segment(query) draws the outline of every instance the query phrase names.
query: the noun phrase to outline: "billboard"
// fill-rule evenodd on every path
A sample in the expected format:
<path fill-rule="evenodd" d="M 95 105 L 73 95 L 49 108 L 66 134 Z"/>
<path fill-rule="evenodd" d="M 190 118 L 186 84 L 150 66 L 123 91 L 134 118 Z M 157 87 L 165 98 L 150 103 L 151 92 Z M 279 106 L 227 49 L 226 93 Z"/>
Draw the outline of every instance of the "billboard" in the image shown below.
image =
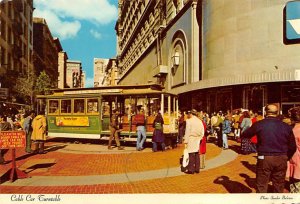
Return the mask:
<path fill-rule="evenodd" d="M 300 43 L 300 1 L 289 1 L 291 2 L 287 2 L 285 10 L 285 34 L 285 39 L 287 43 Z"/>

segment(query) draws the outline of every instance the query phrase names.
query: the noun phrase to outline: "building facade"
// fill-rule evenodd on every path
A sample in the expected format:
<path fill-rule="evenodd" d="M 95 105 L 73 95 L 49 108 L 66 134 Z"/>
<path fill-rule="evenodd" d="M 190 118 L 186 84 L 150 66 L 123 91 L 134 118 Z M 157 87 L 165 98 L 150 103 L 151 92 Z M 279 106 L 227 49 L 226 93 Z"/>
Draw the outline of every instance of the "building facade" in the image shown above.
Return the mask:
<path fill-rule="evenodd" d="M 33 61 L 32 57 L 33 49 L 33 22 L 32 18 L 33 8 L 33 0 L 4 0 L 0 2 L 0 82 L 2 88 L 8 88 L 12 95 L 17 95 L 18 90 L 13 90 L 13 83 L 10 81 L 15 79 L 20 76 L 26 76 L 29 71 L 33 69 Z"/>
<path fill-rule="evenodd" d="M 119 80 L 119 71 L 117 66 L 116 59 L 112 58 L 110 59 L 109 60 L 105 70 L 105 75 L 103 79 L 102 84 L 104 86 L 114 86 L 118 84 Z"/>
<path fill-rule="evenodd" d="M 67 86 L 66 80 L 67 64 L 68 56 L 66 52 L 64 51 L 60 51 L 58 54 L 58 88 L 61 89 L 66 88 Z"/>
<path fill-rule="evenodd" d="M 86 87 L 86 72 L 84 71 L 82 71 L 81 80 L 81 87 L 84 88 Z"/>
<path fill-rule="evenodd" d="M 268 103 L 279 103 L 283 113 L 286 113 L 289 108 L 300 104 L 300 69 L 299 65 L 300 55 L 300 44 L 286 44 L 285 23 L 286 5 L 289 1 L 283 0 L 278 1 L 264 0 L 253 1 L 249 0 L 240 1 L 236 0 L 189 0 L 185 1 L 177 0 L 124 1 L 119 0 L 119 17 L 116 25 L 118 48 L 118 64 L 120 76 L 119 84 L 124 84 L 156 82 L 163 84 L 166 90 L 179 95 L 179 106 L 183 109 L 194 108 L 208 112 L 232 110 L 238 108 L 246 108 L 258 111 Z"/>
<path fill-rule="evenodd" d="M 79 61 L 71 60 L 67 60 L 67 65 L 66 78 L 67 88 L 83 88 L 81 87 L 82 69 L 82 63 Z"/>
<path fill-rule="evenodd" d="M 94 87 L 104 86 L 103 85 L 103 83 L 105 75 L 105 71 L 109 60 L 108 59 L 98 58 L 94 58 Z"/>
<path fill-rule="evenodd" d="M 33 20 L 33 37 L 34 45 L 33 60 L 35 73 L 38 77 L 40 72 L 45 71 L 50 78 L 52 83 L 53 88 L 58 88 L 58 53 L 62 51 L 62 47 L 60 43 L 58 38 L 53 38 L 46 21 L 44 18 L 40 18 L 34 17 Z"/>

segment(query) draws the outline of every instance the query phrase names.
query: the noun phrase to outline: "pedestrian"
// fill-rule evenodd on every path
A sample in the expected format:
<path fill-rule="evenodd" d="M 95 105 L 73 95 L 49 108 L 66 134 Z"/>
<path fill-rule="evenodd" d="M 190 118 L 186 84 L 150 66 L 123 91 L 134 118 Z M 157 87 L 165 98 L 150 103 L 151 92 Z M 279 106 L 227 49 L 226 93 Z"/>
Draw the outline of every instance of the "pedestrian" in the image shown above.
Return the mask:
<path fill-rule="evenodd" d="M 244 154 L 249 154 L 255 151 L 253 149 L 252 147 L 251 138 L 241 138 L 241 153 Z M 244 131 L 251 127 L 252 123 L 252 122 L 250 118 L 250 113 L 248 111 L 244 111 L 243 113 L 243 117 L 242 121 L 240 125 L 241 130 L 241 134 L 243 134 Z"/>
<path fill-rule="evenodd" d="M 46 140 L 46 130 L 47 124 L 45 115 L 44 111 L 42 111 L 33 119 L 32 124 L 32 133 L 31 138 L 34 142 L 35 149 L 34 147 L 34 153 L 43 154 L 47 153 L 44 150 L 44 144 Z"/>
<path fill-rule="evenodd" d="M 189 155 L 189 162 L 187 167 L 187 171 L 184 173 L 190 174 L 199 173 L 200 169 L 200 163 L 199 150 L 200 142 L 204 135 L 204 127 L 202 122 L 197 116 L 197 111 L 194 109 L 190 110 L 192 111 L 188 111 L 188 118 L 186 121 L 186 127 L 184 139 L 185 147 L 188 151 Z"/>
<path fill-rule="evenodd" d="M 164 121 L 162 116 L 161 113 L 158 113 L 153 123 L 153 126 L 154 130 L 152 139 L 153 145 L 153 149 L 152 147 L 153 152 L 157 152 L 157 144 L 161 144 L 162 151 L 165 151 L 165 142 L 164 144 L 165 138 L 163 132 L 163 127 Z"/>
<path fill-rule="evenodd" d="M 271 179 L 273 187 L 273 193 L 283 193 L 287 168 L 287 162 L 289 158 L 291 158 L 296 150 L 296 145 L 292 127 L 286 124 L 277 118 L 278 114 L 278 108 L 276 104 L 268 104 L 265 109 L 266 114 L 266 118 L 253 124 L 253 125 L 242 133 L 242 138 L 250 138 L 257 134 L 257 150 L 258 154 L 257 158 L 256 177 L 256 184 L 258 193 L 268 193 L 268 184 Z"/>
<path fill-rule="evenodd" d="M 0 131 L 8 131 L 12 130 L 11 125 L 7 120 L 7 116 L 1 116 L 0 119 L 1 117 L 0 127 Z M 5 149 L 0 149 L 0 165 L 4 164 L 6 163 L 4 157 L 5 154 L 7 150 Z"/>
<path fill-rule="evenodd" d="M 114 109 L 110 121 L 110 135 L 109 139 L 108 148 L 110 150 L 114 149 L 111 147 L 113 138 L 115 139 L 118 149 L 118 150 L 122 150 L 125 148 L 120 145 L 119 134 L 120 130 L 121 132 L 119 125 L 119 111 L 116 109 Z"/>
<path fill-rule="evenodd" d="M 297 150 L 289 161 L 288 164 L 287 175 L 285 176 L 289 177 L 290 187 L 291 191 L 295 193 L 300 193 L 300 106 L 293 108 L 290 111 L 291 115 L 291 119 L 295 124 L 293 128 L 293 133 L 294 133 Z M 297 188 L 294 187 L 297 186 Z"/>
<path fill-rule="evenodd" d="M 28 116 L 25 119 L 23 125 L 24 130 L 26 134 L 26 146 L 25 151 L 28 153 L 32 153 L 31 144 L 31 137 L 33 129 L 32 128 L 32 121 L 35 115 L 35 111 L 31 110 L 33 111 L 30 111 Z"/>
<path fill-rule="evenodd" d="M 182 144 L 183 139 L 185 130 L 185 125 L 186 127 L 185 122 L 186 124 L 185 119 L 185 115 L 184 111 L 181 111 L 181 112 L 180 116 L 178 120 L 179 125 L 178 132 L 179 130 L 178 135 L 178 143 L 181 144 Z"/>
<path fill-rule="evenodd" d="M 236 110 L 233 116 L 232 116 L 234 132 L 234 139 L 237 140 L 235 139 L 240 138 L 240 125 L 239 121 L 240 117 L 240 114 L 238 110 Z"/>
<path fill-rule="evenodd" d="M 137 138 L 136 149 L 139 151 L 143 150 L 144 148 L 143 146 L 146 139 L 145 119 L 144 110 L 142 109 L 140 109 L 139 113 L 134 117 L 134 124 L 136 125 L 137 129 Z"/>
<path fill-rule="evenodd" d="M 223 148 L 224 150 L 228 149 L 228 136 L 227 136 L 231 131 L 231 118 L 230 114 L 227 114 L 225 117 L 225 119 L 222 124 L 222 140 L 223 144 L 222 142 Z"/>
<path fill-rule="evenodd" d="M 200 169 L 204 169 L 205 167 L 206 159 L 205 155 L 206 157 L 206 147 L 207 137 L 209 133 L 208 133 L 209 131 L 207 129 L 207 125 L 205 121 L 203 119 L 202 122 L 204 129 L 204 135 L 200 142 L 199 152 L 200 158 Z"/>

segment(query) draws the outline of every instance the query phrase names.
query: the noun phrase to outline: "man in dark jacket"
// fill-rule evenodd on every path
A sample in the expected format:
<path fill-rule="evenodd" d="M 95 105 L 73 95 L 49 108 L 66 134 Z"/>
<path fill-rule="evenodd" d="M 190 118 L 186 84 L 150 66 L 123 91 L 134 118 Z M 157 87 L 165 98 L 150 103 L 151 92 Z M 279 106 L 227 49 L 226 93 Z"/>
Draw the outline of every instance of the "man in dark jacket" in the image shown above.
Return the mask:
<path fill-rule="evenodd" d="M 25 151 L 28 153 L 32 153 L 31 146 L 31 135 L 33 130 L 31 124 L 32 126 L 32 121 L 35 115 L 35 111 L 31 110 L 33 111 L 30 111 L 28 116 L 25 119 L 23 124 L 25 133 L 26 133 L 26 146 Z"/>
<path fill-rule="evenodd" d="M 266 118 L 262 120 L 255 123 L 242 134 L 242 137 L 250 138 L 255 135 L 257 135 L 257 141 L 258 139 L 257 147 L 258 157 L 257 162 L 256 177 L 257 193 L 267 193 L 268 189 L 268 184 L 271 177 L 273 188 L 274 193 L 283 193 L 288 159 L 293 155 L 296 150 L 295 138 L 292 131 L 292 127 L 291 127 L 277 118 L 278 114 L 278 107 L 274 104 L 270 104 L 265 107 L 266 114 Z"/>

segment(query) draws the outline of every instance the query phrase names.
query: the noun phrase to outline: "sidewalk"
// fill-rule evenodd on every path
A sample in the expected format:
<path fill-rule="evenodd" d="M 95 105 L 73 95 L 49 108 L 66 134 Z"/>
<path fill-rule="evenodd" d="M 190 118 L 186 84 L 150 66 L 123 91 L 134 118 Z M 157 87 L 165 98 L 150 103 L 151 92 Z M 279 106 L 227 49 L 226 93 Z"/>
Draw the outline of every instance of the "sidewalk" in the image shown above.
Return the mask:
<path fill-rule="evenodd" d="M 48 153 L 44 155 L 27 155 L 18 150 L 17 153 L 18 160 L 17 165 L 21 169 L 26 170 L 31 178 L 20 179 L 12 183 L 8 182 L 0 184 L 0 193 L 99 193 L 229 193 L 247 193 L 254 192 L 255 166 L 256 158 L 252 155 L 239 155 L 235 152 L 239 145 L 233 141 L 230 141 L 231 149 L 223 151 L 212 143 L 208 143 L 206 159 L 207 157 L 206 169 L 201 170 L 200 174 L 186 175 L 180 172 L 179 163 L 179 159 L 183 150 L 183 146 L 164 152 L 159 152 L 153 153 L 149 147 L 142 152 L 136 151 L 134 147 L 128 147 L 124 150 L 107 150 L 107 146 L 91 144 L 85 144 L 47 143 Z M 11 164 L 6 164 L 5 166 L 1 166 L 0 175 L 6 167 L 8 170 Z"/>

